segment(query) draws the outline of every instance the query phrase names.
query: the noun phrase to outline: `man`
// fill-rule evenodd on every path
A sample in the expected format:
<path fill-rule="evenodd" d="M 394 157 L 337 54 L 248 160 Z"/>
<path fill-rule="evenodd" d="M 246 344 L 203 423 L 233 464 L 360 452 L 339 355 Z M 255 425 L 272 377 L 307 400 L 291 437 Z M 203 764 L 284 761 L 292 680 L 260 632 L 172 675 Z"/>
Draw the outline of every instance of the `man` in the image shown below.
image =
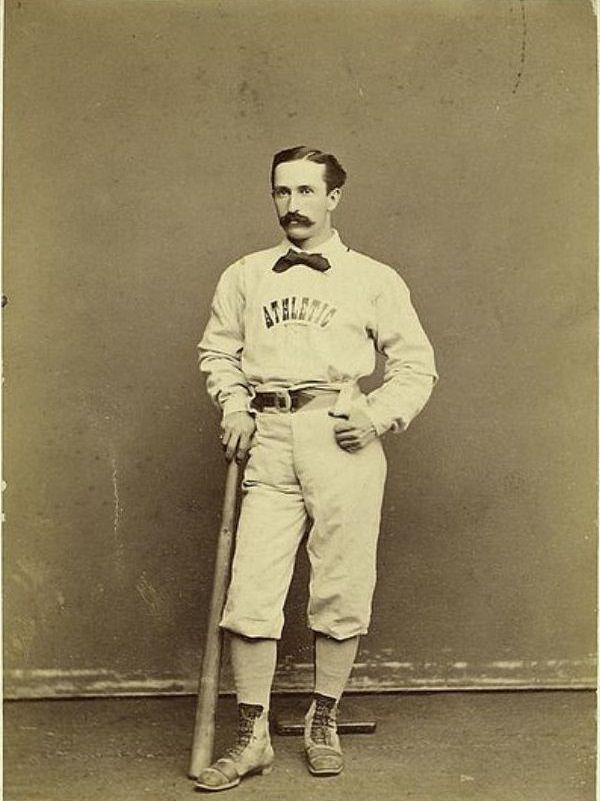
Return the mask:
<path fill-rule="evenodd" d="M 201 371 L 207 374 L 207 391 L 222 410 L 222 443 L 228 460 L 249 458 L 244 475 L 242 503 L 230 587 L 220 626 L 228 630 L 239 714 L 238 738 L 227 753 L 199 775 L 197 789 L 220 790 L 236 786 L 244 775 L 269 772 L 274 758 L 267 725 L 270 694 L 276 663 L 276 645 L 283 627 L 283 606 L 292 575 L 296 553 L 310 520 L 307 548 L 311 567 L 308 620 L 315 637 L 315 690 L 305 721 L 305 748 L 308 770 L 316 776 L 338 774 L 344 766 L 336 725 L 337 706 L 354 663 L 360 636 L 368 630 L 375 579 L 376 549 L 386 468 L 380 437 L 389 430 L 403 431 L 428 400 L 436 376 L 432 349 L 411 304 L 408 289 L 394 270 L 345 246 L 332 226 L 331 216 L 339 202 L 346 175 L 335 156 L 302 146 L 276 153 L 271 168 L 272 198 L 287 239 L 276 247 L 248 255 L 230 266 L 223 274 L 216 289 L 209 321 L 199 346 Z M 376 350 L 386 357 L 384 383 L 367 396 L 361 394 L 357 380 L 374 372 Z"/>

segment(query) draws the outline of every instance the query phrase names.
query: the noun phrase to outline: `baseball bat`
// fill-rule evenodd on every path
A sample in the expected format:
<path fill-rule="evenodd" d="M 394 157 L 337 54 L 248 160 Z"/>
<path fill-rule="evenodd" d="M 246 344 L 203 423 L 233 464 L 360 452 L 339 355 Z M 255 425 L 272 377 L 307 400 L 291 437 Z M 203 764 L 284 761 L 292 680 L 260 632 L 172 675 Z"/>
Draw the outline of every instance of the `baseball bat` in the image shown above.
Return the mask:
<path fill-rule="evenodd" d="M 211 764 L 214 741 L 216 709 L 219 687 L 219 678 L 223 637 L 219 624 L 227 588 L 234 535 L 234 525 L 239 468 L 234 458 L 228 465 L 220 526 L 215 561 L 214 578 L 197 698 L 197 702 L 189 773 L 190 778 L 196 778 L 204 768 Z"/>

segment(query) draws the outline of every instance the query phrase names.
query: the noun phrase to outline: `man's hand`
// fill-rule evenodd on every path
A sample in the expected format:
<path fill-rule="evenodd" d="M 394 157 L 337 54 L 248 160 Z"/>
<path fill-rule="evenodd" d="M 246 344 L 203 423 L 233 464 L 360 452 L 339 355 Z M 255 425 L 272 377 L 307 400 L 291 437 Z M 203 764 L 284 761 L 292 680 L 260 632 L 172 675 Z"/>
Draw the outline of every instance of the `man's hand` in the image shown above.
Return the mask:
<path fill-rule="evenodd" d="M 230 413 L 224 417 L 221 424 L 222 432 L 221 439 L 227 461 L 231 461 L 234 457 L 239 464 L 246 458 L 256 426 L 254 417 L 249 413 L 244 411 Z"/>
<path fill-rule="evenodd" d="M 360 450 L 377 438 L 377 434 L 373 424 L 365 412 L 359 409 L 354 409 L 350 414 L 347 420 L 342 420 L 334 425 L 334 433 L 337 444 L 343 449 L 349 452 L 354 452 Z"/>

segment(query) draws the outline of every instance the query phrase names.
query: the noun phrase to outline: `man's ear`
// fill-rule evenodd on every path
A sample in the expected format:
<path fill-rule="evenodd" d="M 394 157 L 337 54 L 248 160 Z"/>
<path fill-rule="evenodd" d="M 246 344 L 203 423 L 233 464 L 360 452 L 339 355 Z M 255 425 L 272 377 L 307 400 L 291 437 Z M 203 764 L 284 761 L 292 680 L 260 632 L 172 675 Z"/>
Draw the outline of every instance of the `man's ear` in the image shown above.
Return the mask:
<path fill-rule="evenodd" d="M 340 200 L 341 196 L 341 188 L 338 187 L 332 190 L 328 195 L 328 210 L 333 211 L 337 206 Z"/>

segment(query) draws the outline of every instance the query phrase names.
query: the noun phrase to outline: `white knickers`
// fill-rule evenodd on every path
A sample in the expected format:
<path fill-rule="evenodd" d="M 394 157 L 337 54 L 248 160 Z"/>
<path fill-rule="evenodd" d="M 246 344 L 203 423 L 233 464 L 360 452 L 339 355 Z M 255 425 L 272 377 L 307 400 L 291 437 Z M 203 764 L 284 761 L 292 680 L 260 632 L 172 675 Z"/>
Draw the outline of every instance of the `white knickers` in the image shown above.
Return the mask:
<path fill-rule="evenodd" d="M 307 540 L 307 550 L 311 566 L 309 592 L 308 623 L 311 628 L 340 640 L 367 632 L 376 577 L 376 551 L 387 462 L 379 438 L 360 450 L 349 454 L 336 444 L 333 429 L 337 421 L 322 407 L 289 413 L 266 411 L 256 415 L 257 427 L 243 481 L 244 494 L 239 521 L 230 587 L 221 623 L 222 627 L 249 637 L 280 638 L 284 620 L 283 607 L 292 577 L 297 550 L 305 532 L 309 518 L 313 521 Z"/>

